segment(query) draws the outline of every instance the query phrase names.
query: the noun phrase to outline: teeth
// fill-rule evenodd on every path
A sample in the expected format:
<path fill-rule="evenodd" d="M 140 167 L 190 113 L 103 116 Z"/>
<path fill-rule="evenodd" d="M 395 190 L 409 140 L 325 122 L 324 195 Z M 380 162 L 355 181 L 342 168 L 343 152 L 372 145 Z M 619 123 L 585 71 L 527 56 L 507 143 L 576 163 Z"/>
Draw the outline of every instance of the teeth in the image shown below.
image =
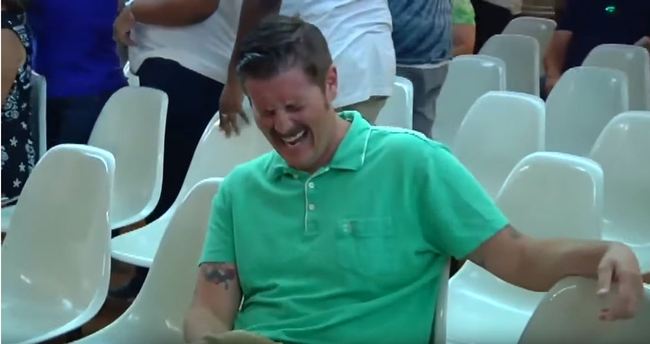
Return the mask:
<path fill-rule="evenodd" d="M 303 130 L 294 135 L 289 137 L 283 137 L 282 139 L 285 143 L 292 144 L 296 143 L 300 138 L 302 138 L 305 133 L 305 130 Z"/>

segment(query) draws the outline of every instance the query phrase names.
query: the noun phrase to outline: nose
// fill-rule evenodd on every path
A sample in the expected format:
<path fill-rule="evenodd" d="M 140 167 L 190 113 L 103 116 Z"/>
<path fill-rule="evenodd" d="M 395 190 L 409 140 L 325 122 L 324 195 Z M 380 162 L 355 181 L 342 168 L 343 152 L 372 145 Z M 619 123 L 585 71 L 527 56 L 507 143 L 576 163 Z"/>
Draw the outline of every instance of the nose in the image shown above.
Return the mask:
<path fill-rule="evenodd" d="M 294 126 L 292 121 L 290 117 L 286 112 L 282 111 L 277 111 L 274 117 L 274 130 L 282 135 L 289 133 Z"/>

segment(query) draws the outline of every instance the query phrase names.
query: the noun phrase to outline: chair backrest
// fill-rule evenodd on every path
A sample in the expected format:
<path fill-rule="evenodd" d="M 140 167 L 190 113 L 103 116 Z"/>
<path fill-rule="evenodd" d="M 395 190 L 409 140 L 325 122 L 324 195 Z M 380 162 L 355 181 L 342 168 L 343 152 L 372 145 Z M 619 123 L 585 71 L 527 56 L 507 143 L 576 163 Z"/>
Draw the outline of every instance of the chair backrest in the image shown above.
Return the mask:
<path fill-rule="evenodd" d="M 507 24 L 502 33 L 505 34 L 516 34 L 529 36 L 535 38 L 539 45 L 540 73 L 544 75 L 542 59 L 547 49 L 554 32 L 557 25 L 553 19 L 528 16 L 522 16 L 513 19 Z"/>
<path fill-rule="evenodd" d="M 412 129 L 413 111 L 413 86 L 411 80 L 398 76 L 396 76 L 393 86 L 393 93 L 387 100 L 381 111 L 379 113 L 375 122 L 377 125 L 386 126 L 399 127 L 407 129 Z"/>
<path fill-rule="evenodd" d="M 611 227 L 618 231 L 609 235 L 615 235 L 616 239 L 633 244 L 650 244 L 650 151 L 650 111 L 630 111 L 614 117 L 604 129 L 592 149 L 591 157 L 602 166 L 604 172 L 605 188 L 605 218 L 615 226 Z"/>
<path fill-rule="evenodd" d="M 176 210 L 164 235 L 154 260 L 140 293 L 125 316 L 138 318 L 142 320 L 138 326 L 148 331 L 149 337 L 159 334 L 167 336 L 156 341 L 150 338 L 151 342 L 182 342 L 182 332 L 183 316 L 190 304 L 198 270 L 197 266 L 212 207 L 211 202 L 218 190 L 222 178 L 210 178 L 200 182 L 193 187 Z M 156 331 L 152 329 L 163 327 L 178 329 L 178 340 L 174 341 L 169 338 L 169 331 Z"/>
<path fill-rule="evenodd" d="M 120 89 L 111 96 L 104 106 L 95 124 L 89 140 L 89 145 L 105 149 L 114 155 L 116 163 L 114 190 L 111 208 L 111 224 L 114 229 L 139 221 L 151 212 L 158 202 L 162 185 L 164 142 L 168 97 L 164 92 L 153 88 L 128 86 Z"/>
<path fill-rule="evenodd" d="M 548 96 L 546 103 L 547 122 L 546 127 L 546 140 L 547 150 L 562 152 L 586 156 L 589 152 L 599 134 L 608 122 L 616 115 L 628 110 L 628 94 L 627 79 L 624 73 L 613 69 L 597 67 L 574 67 L 565 72 Z"/>
<path fill-rule="evenodd" d="M 531 153 L 544 150 L 545 106 L 543 101 L 539 97 L 522 93 L 506 91 L 491 91 L 481 97 L 473 104 L 458 131 L 453 147 L 454 153 L 459 159 L 473 174 L 490 195 L 495 197 L 510 172 L 518 162 Z"/>
<path fill-rule="evenodd" d="M 623 343 L 638 344 L 647 343 L 650 335 L 650 285 L 644 285 L 642 305 L 634 318 L 626 320 L 608 321 L 601 321 L 598 317 L 599 311 L 611 302 L 611 297 L 603 298 L 597 296 L 597 284 L 595 280 L 578 277 L 569 277 L 560 281 L 547 293 L 529 321 L 518 343 L 523 344 L 564 343 L 575 343 L 612 344 Z"/>
<path fill-rule="evenodd" d="M 219 114 L 217 113 L 211 120 L 205 130 L 194 153 L 191 163 L 178 196 L 174 204 L 178 204 L 195 184 L 204 179 L 215 177 L 226 177 L 232 169 L 238 165 L 255 158 L 273 149 L 264 136 L 255 125 L 245 125 L 240 128 L 240 135 L 234 135 L 228 138 L 219 130 Z M 244 110 L 251 115 L 252 110 L 247 106 Z"/>
<path fill-rule="evenodd" d="M 9 295 L 13 298 L 28 299 L 37 304 L 42 304 L 44 309 L 50 308 L 76 314 L 90 309 L 89 313 L 95 314 L 103 303 L 107 294 L 110 275 L 110 238 L 108 216 L 115 164 L 112 155 L 105 150 L 83 145 L 63 144 L 50 149 L 35 167 L 26 183 L 12 218 L 12 231 L 8 233 L 2 247 L 2 299 Z M 62 320 L 54 318 L 47 320 L 55 323 Z"/>
<path fill-rule="evenodd" d="M 30 124 L 33 132 L 34 146 L 38 149 L 37 153 L 39 158 L 43 156 L 47 150 L 46 129 L 47 90 L 46 79 L 42 76 L 32 71 L 31 78 L 31 90 L 30 101 L 32 113 Z"/>
<path fill-rule="evenodd" d="M 446 329 L 447 325 L 446 321 L 447 317 L 447 309 L 448 291 L 450 268 L 450 260 L 446 261 L 442 274 L 440 277 L 438 288 L 438 294 L 434 318 L 433 335 L 430 339 L 430 344 L 446 344 L 447 342 Z"/>
<path fill-rule="evenodd" d="M 458 129 L 467 112 L 473 103 L 482 95 L 492 90 L 505 90 L 506 82 L 505 65 L 502 60 L 490 56 L 480 55 L 465 55 L 454 58 L 450 63 L 447 75 L 436 103 L 436 118 L 433 126 L 432 137 L 436 140 L 448 145 L 451 145 Z"/>
<path fill-rule="evenodd" d="M 639 46 L 618 44 L 603 44 L 592 49 L 583 62 L 583 66 L 607 67 L 623 71 L 626 75 L 628 80 L 629 102 L 629 110 L 650 110 L 650 54 L 647 49 Z"/>
<path fill-rule="evenodd" d="M 540 50 L 538 41 L 534 38 L 526 35 L 506 34 L 500 34 L 490 37 L 480 50 L 480 54 L 488 55 L 499 58 L 504 61 L 506 70 L 506 90 L 521 92 L 538 96 L 540 93 Z"/>
<path fill-rule="evenodd" d="M 515 228 L 529 235 L 540 238 L 556 238 L 560 237 L 593 240 L 600 239 L 602 231 L 603 191 L 603 173 L 598 164 L 589 159 L 561 153 L 537 152 L 528 156 L 515 166 L 497 197 L 497 203 Z"/>

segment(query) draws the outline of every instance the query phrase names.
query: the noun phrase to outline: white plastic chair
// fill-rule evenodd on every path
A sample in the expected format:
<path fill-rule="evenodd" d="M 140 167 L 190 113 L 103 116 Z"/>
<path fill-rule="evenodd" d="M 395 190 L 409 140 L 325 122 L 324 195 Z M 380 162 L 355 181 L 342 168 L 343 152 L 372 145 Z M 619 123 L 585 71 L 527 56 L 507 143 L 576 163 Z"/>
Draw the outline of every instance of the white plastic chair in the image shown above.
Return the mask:
<path fill-rule="evenodd" d="M 222 178 L 210 178 L 202 181 L 192 188 L 171 218 L 168 229 L 162 239 L 149 273 L 140 292 L 130 307 L 115 321 L 101 330 L 77 342 L 86 344 L 101 343 L 183 343 L 182 332 L 183 317 L 190 304 L 197 273 L 197 265 L 211 210 L 211 201 L 217 191 Z"/>
<path fill-rule="evenodd" d="M 120 235 L 112 239 L 112 254 L 115 259 L 139 266 L 146 267 L 150 266 L 169 221 L 181 201 L 195 184 L 204 179 L 214 177 L 224 177 L 237 165 L 259 156 L 271 149 L 270 145 L 255 126 L 247 126 L 242 129 L 240 135 L 227 138 L 219 131 L 218 114 L 211 120 L 203 134 L 197 147 L 183 184 L 178 196 L 170 208 L 159 218 L 140 229 Z"/>
<path fill-rule="evenodd" d="M 116 162 L 115 182 L 111 207 L 111 229 L 117 229 L 135 223 L 145 218 L 155 207 L 160 197 L 162 185 L 164 142 L 168 98 L 165 92 L 151 88 L 126 86 L 120 89 L 111 96 L 100 113 L 89 139 L 89 145 L 108 150 L 114 155 Z"/>
<path fill-rule="evenodd" d="M 553 19 L 528 16 L 523 16 L 512 19 L 503 30 L 502 34 L 516 34 L 528 36 L 535 38 L 539 45 L 540 74 L 544 74 L 544 69 L 542 61 L 551 39 L 557 25 Z"/>
<path fill-rule="evenodd" d="M 433 334 L 430 340 L 430 344 L 446 344 L 447 342 L 446 330 L 447 324 L 447 307 L 449 272 L 450 274 L 450 261 L 448 260 L 444 267 L 443 272 L 439 281 L 438 290 L 438 294 L 434 318 L 435 320 L 433 328 Z"/>
<path fill-rule="evenodd" d="M 11 206 L 3 207 L 1 211 L 1 228 L 2 232 L 9 232 L 11 225 L 11 220 L 16 207 L 17 206 L 13 205 Z"/>
<path fill-rule="evenodd" d="M 627 320 L 607 321 L 600 321 L 597 315 L 602 308 L 608 304 L 608 298 L 604 299 L 596 295 L 597 289 L 597 281 L 578 277 L 569 277 L 560 281 L 546 294 L 534 313 L 521 337 L 519 344 L 572 343 L 613 344 L 623 343 L 636 344 L 647 343 L 650 338 L 650 286 L 646 284 L 644 288 L 643 303 L 635 317 Z"/>
<path fill-rule="evenodd" d="M 42 76 L 32 71 L 31 80 L 31 90 L 30 101 L 32 109 L 32 128 L 36 146 L 39 158 L 43 156 L 47 149 L 46 134 L 46 126 L 47 88 L 46 79 Z"/>
<path fill-rule="evenodd" d="M 47 149 L 46 134 L 46 103 L 47 99 L 46 92 L 46 81 L 44 77 L 32 71 L 31 80 L 31 97 L 30 101 L 32 109 L 32 115 L 30 124 L 34 130 L 33 135 L 35 147 L 36 147 L 39 159 L 43 156 Z M 1 217 L 1 228 L 2 232 L 8 232 L 10 227 L 11 218 L 15 209 L 15 205 L 2 208 Z"/>
<path fill-rule="evenodd" d="M 546 103 L 547 122 L 546 127 L 546 140 L 547 150 L 569 153 L 583 156 L 587 156 L 597 137 L 608 122 L 616 115 L 628 110 L 628 94 L 627 79 L 623 72 L 613 69 L 597 67 L 574 67 L 565 72 L 548 96 Z"/>
<path fill-rule="evenodd" d="M 644 270 L 650 271 L 650 151 L 650 111 L 631 111 L 619 115 L 612 119 L 600 135 L 591 152 L 591 157 L 603 167 L 605 182 L 605 220 L 603 232 L 604 239 L 624 242 L 631 246 L 637 255 Z"/>
<path fill-rule="evenodd" d="M 531 153 L 544 150 L 545 104 L 539 97 L 522 93 L 506 91 L 491 91 L 481 97 L 473 104 L 458 131 L 453 147 L 454 153 L 459 159 L 472 173 L 491 196 L 495 197 L 510 172 L 518 162 Z"/>
<path fill-rule="evenodd" d="M 505 34 L 499 34 L 491 37 L 483 46 L 479 53 L 499 58 L 504 61 L 506 69 L 506 90 L 526 93 L 539 96 L 540 92 L 540 49 L 538 41 L 532 37 L 523 35 Z"/>
<path fill-rule="evenodd" d="M 41 342 L 78 328 L 92 318 L 100 310 L 108 291 L 110 272 L 110 237 L 108 216 L 114 169 L 114 160 L 110 152 L 89 146 L 64 144 L 50 149 L 34 168 L 22 191 L 20 203 L 16 207 L 12 223 L 13 232 L 8 233 L 2 247 L 2 343 L 32 343 Z"/>
<path fill-rule="evenodd" d="M 463 55 L 455 58 L 450 62 L 448 73 L 442 87 L 436 103 L 436 118 L 432 131 L 432 137 L 436 140 L 448 145 L 452 144 L 458 129 L 467 112 L 473 103 L 482 95 L 492 90 L 505 90 L 506 82 L 505 65 L 502 60 L 490 56 L 480 55 Z"/>
<path fill-rule="evenodd" d="M 628 80 L 629 100 L 629 110 L 650 110 L 650 54 L 647 49 L 639 46 L 616 44 L 604 44 L 596 47 L 590 52 L 583 62 L 583 66 L 607 67 L 623 71 L 626 75 Z"/>
<path fill-rule="evenodd" d="M 124 66 L 123 69 L 123 74 L 126 79 L 129 86 L 140 86 L 139 79 L 139 77 L 132 72 L 130 68 L 130 61 L 127 61 Z"/>
<path fill-rule="evenodd" d="M 508 217 L 512 226 L 529 235 L 540 238 L 562 237 L 581 239 L 599 239 L 601 235 L 603 184 L 602 170 L 596 163 L 588 159 L 559 153 L 539 152 L 526 157 L 514 168 L 497 197 L 497 203 Z M 532 313 L 544 294 L 530 291 L 506 283 L 471 262 L 466 262 L 457 274 L 450 279 L 448 302 L 447 335 L 449 341 L 455 343 L 516 343 Z"/>
<path fill-rule="evenodd" d="M 376 125 L 385 126 L 399 127 L 407 129 L 412 129 L 413 111 L 413 86 L 411 80 L 398 76 L 396 76 L 393 86 L 393 93 L 387 100 L 383 108 L 379 113 L 375 123 Z"/>

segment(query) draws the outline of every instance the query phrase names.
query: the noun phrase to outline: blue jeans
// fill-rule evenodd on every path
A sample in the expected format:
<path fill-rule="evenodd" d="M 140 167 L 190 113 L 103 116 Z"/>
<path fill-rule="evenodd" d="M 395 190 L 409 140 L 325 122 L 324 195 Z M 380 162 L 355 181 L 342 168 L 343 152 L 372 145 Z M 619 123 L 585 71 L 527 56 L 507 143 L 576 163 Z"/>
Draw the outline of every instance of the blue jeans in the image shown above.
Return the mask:
<path fill-rule="evenodd" d="M 47 130 L 47 145 L 48 149 L 58 144 L 67 143 L 86 144 L 89 138 L 96 121 L 104 105 L 115 91 L 110 91 L 94 95 L 47 99 L 47 120 L 46 124 Z"/>

